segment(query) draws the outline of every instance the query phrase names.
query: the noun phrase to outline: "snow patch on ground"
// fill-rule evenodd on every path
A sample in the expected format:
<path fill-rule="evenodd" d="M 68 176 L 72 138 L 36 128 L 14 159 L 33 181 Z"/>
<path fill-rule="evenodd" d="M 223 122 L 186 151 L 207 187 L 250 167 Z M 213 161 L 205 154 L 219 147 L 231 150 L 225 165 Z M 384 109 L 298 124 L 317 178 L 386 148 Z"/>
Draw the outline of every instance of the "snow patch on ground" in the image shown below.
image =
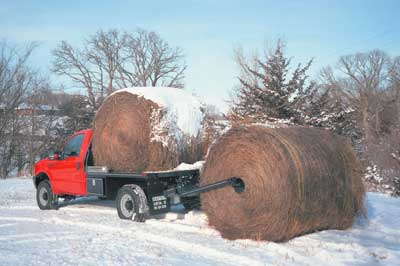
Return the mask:
<path fill-rule="evenodd" d="M 179 132 L 173 132 L 180 140 L 183 133 L 184 135 L 196 137 L 199 134 L 204 116 L 204 113 L 201 111 L 202 105 L 196 97 L 183 89 L 180 89 L 168 87 L 132 87 L 118 90 L 112 94 L 123 92 L 128 92 L 152 101 L 156 103 L 166 111 L 165 120 L 160 122 L 161 125 L 176 125 Z M 174 130 L 173 126 L 171 129 Z"/>
<path fill-rule="evenodd" d="M 57 210 L 45 211 L 38 210 L 35 200 L 35 190 L 31 179 L 12 178 L 0 181 L 0 265 L 188 265 L 192 266 L 199 265 L 281 265 L 322 265 L 326 266 L 349 265 L 400 265 L 400 199 L 377 193 L 367 193 L 367 203 L 369 222 L 345 231 L 331 230 L 319 232 L 296 238 L 286 243 L 259 242 L 248 240 L 229 241 L 221 238 L 219 232 L 208 226 L 206 215 L 200 211 L 186 212 L 181 205 L 175 206 L 172 212 L 164 216 L 152 217 L 143 224 L 119 219 L 115 207 L 115 202 L 99 200 L 95 198 L 84 198 L 75 200 Z"/>

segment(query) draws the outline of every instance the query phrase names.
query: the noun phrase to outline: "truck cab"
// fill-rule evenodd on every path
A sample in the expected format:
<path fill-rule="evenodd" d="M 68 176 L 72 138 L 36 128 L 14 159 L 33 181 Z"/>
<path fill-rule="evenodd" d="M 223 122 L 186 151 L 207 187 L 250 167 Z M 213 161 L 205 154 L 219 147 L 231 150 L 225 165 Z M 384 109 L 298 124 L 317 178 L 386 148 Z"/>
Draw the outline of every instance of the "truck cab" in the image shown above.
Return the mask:
<path fill-rule="evenodd" d="M 55 195 L 87 196 L 86 179 L 87 167 L 93 165 L 93 156 L 90 149 L 90 145 L 93 132 L 91 128 L 86 130 L 78 131 L 68 138 L 63 147 L 62 151 L 50 152 L 50 156 L 36 163 L 34 167 L 35 184 L 36 188 L 41 180 L 46 178 L 50 181 L 52 190 Z"/>

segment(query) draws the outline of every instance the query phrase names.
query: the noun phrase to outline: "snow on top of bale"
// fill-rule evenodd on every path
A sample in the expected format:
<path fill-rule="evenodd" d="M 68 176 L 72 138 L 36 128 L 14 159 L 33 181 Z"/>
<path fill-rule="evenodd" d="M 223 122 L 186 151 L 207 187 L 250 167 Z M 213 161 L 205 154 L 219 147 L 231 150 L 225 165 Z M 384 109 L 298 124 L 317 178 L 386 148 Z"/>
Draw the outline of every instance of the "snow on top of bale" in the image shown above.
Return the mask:
<path fill-rule="evenodd" d="M 203 112 L 201 110 L 202 104 L 197 98 L 190 93 L 182 89 L 167 87 L 133 87 L 129 88 L 121 89 L 113 93 L 128 92 L 142 97 L 148 100 L 150 100 L 156 103 L 167 111 L 167 116 L 166 118 L 169 124 L 176 124 L 179 130 L 183 133 L 190 136 L 195 136 L 199 133 L 204 116 Z"/>

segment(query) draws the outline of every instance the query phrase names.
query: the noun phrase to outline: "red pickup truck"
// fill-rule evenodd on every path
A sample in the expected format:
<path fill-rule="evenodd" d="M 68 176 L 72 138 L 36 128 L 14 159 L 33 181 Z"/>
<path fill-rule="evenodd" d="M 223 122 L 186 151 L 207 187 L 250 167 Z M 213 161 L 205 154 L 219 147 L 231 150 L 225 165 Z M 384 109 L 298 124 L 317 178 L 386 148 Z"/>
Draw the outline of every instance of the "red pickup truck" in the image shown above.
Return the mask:
<path fill-rule="evenodd" d="M 199 170 L 171 171 L 136 173 L 127 173 L 115 172 L 105 166 L 95 166 L 91 148 L 92 129 L 88 129 L 77 132 L 68 138 L 61 152 L 50 152 L 48 157 L 41 160 L 35 164 L 33 181 L 37 191 L 36 196 L 38 207 L 43 210 L 58 208 L 59 197 L 69 201 L 78 196 L 95 196 L 108 199 L 116 200 L 116 205 L 119 217 L 123 219 L 131 219 L 135 221 L 144 222 L 148 215 L 159 214 L 169 212 L 171 204 L 183 203 L 186 208 L 192 208 L 200 204 L 198 194 L 230 185 L 238 192 L 244 191 L 244 182 L 239 178 L 234 177 L 200 187 L 199 182 Z"/>

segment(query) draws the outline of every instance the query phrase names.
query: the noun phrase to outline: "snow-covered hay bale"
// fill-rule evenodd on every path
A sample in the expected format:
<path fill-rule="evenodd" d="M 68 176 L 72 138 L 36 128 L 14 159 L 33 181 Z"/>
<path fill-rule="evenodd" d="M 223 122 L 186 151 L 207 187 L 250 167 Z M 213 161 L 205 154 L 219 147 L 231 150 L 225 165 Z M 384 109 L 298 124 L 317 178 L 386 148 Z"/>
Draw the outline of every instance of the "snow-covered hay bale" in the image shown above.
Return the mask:
<path fill-rule="evenodd" d="M 116 171 L 138 171 L 171 169 L 177 166 L 179 162 L 179 155 L 183 138 L 189 136 L 196 136 L 199 132 L 203 115 L 199 101 L 190 94 L 180 89 L 164 87 L 143 87 L 137 88 L 122 89 L 114 93 L 107 98 L 97 112 L 94 121 L 94 131 L 92 141 L 93 154 L 96 165 L 105 165 Z"/>
<path fill-rule="evenodd" d="M 209 219 L 209 223 L 221 232 L 222 236 L 229 239 L 250 239 L 276 241 L 286 241 L 296 236 L 323 229 L 345 229 L 351 226 L 356 215 L 364 214 L 363 201 L 364 194 L 359 163 L 350 144 L 343 138 L 325 130 L 303 127 L 269 128 L 262 126 L 245 126 L 231 128 L 211 147 L 201 177 L 201 185 L 207 184 L 231 177 L 241 177 L 246 185 L 243 193 L 237 193 L 230 187 L 205 193 L 201 197 L 202 206 Z"/>

